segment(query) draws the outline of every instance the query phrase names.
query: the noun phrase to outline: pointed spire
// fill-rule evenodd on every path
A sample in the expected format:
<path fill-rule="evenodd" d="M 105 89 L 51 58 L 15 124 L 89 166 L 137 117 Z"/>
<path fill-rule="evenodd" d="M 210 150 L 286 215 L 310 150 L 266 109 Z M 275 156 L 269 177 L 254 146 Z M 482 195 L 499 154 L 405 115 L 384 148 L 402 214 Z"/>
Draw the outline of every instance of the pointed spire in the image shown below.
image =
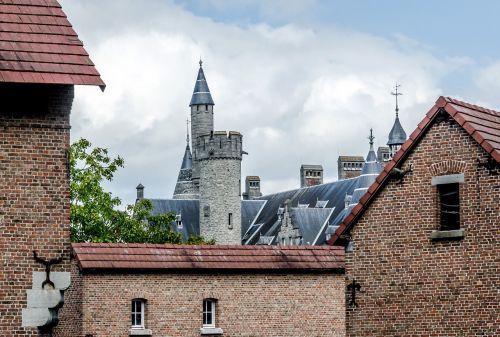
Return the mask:
<path fill-rule="evenodd" d="M 373 130 L 374 129 L 370 128 L 370 134 L 368 138 L 369 140 L 370 148 L 373 149 L 374 140 L 375 138 L 373 135 Z"/>
<path fill-rule="evenodd" d="M 371 127 L 370 132 L 370 134 L 368 138 L 370 147 L 369 150 L 368 154 L 365 161 L 365 165 L 363 166 L 366 166 L 366 163 L 371 162 L 373 162 L 377 160 L 376 154 L 375 154 L 373 146 L 375 137 L 373 135 L 373 130 Z"/>
<path fill-rule="evenodd" d="M 193 92 L 192 98 L 189 106 L 198 105 L 215 105 L 211 95 L 204 73 L 202 66 L 203 62 L 200 57 L 199 65 L 200 65 L 195 86 Z"/>
<path fill-rule="evenodd" d="M 396 83 L 394 92 L 390 94 L 395 96 L 396 104 L 395 110 L 396 112 L 396 118 L 392 128 L 389 134 L 387 145 L 392 146 L 397 145 L 401 145 L 405 142 L 407 137 L 405 132 L 399 120 L 399 115 L 398 96 L 402 95 L 402 93 L 398 91 L 399 85 Z"/>

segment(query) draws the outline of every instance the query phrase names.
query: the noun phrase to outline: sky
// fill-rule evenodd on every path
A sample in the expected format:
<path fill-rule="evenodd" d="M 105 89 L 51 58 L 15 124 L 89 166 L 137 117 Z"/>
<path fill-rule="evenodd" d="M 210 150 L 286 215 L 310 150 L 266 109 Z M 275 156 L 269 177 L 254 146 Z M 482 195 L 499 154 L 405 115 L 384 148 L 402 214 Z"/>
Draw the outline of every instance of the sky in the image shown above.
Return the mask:
<path fill-rule="evenodd" d="M 134 202 L 138 183 L 143 183 L 147 198 L 168 198 L 172 196 L 186 143 L 186 120 L 189 116 L 189 105 L 201 57 L 205 73 L 215 104 L 215 130 L 241 131 L 246 154 L 242 162 L 242 182 L 247 175 L 260 175 L 263 194 L 298 188 L 300 164 L 322 164 L 326 182 L 337 180 L 337 159 L 339 155 L 366 155 L 369 148 L 367 137 L 373 127 L 376 146 L 384 146 L 394 119 L 394 97 L 390 93 L 397 81 L 403 94 L 399 99 L 401 123 L 409 136 L 440 95 L 450 96 L 494 109 L 500 109 L 500 19 L 500 2 L 482 0 L 400 1 L 231 0 L 176 0 L 61 0 L 63 8 L 107 85 L 104 93 L 95 87 L 77 87 L 71 119 L 73 141 L 85 137 L 96 146 L 108 148 L 112 155 L 124 157 L 124 166 L 105 187 L 126 204 Z"/>

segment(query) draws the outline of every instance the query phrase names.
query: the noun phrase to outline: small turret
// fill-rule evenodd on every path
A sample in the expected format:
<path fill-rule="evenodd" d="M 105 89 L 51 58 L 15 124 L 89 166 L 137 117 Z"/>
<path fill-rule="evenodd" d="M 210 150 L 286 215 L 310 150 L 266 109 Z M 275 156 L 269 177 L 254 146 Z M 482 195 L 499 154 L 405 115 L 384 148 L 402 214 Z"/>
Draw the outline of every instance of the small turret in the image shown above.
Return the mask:
<path fill-rule="evenodd" d="M 390 93 L 395 96 L 396 102 L 396 109 L 395 107 L 396 114 L 396 118 L 393 126 L 389 134 L 387 145 L 389 146 L 390 155 L 391 159 L 399 149 L 405 142 L 407 137 L 405 132 L 399 120 L 398 96 L 403 94 L 397 91 L 400 85 L 396 84 L 395 87 L 395 91 Z"/>
<path fill-rule="evenodd" d="M 194 182 L 195 188 L 198 188 L 199 182 L 199 170 L 197 149 L 195 145 L 199 136 L 208 134 L 214 130 L 214 118 L 213 111 L 214 103 L 206 80 L 202 66 L 202 61 L 200 60 L 200 65 L 191 100 L 189 105 L 191 109 L 191 134 L 193 142 L 193 158 L 194 160 L 192 170 L 192 181 Z"/>
<path fill-rule="evenodd" d="M 246 200 L 251 200 L 262 196 L 262 194 L 260 190 L 260 177 L 258 176 L 247 176 L 245 180 L 245 191 L 243 194 L 243 199 Z"/>

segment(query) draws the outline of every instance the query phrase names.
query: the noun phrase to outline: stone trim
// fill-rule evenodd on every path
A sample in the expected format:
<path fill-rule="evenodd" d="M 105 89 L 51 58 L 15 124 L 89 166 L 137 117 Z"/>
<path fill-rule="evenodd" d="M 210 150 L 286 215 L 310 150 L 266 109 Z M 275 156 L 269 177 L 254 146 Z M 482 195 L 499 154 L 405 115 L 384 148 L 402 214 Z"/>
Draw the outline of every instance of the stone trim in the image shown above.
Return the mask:
<path fill-rule="evenodd" d="M 221 335 L 223 334 L 223 330 L 220 328 L 212 328 L 204 327 L 200 329 L 201 336 L 202 335 Z"/>
<path fill-rule="evenodd" d="M 130 329 L 129 334 L 129 336 L 152 336 L 152 330 L 150 329 Z"/>
<path fill-rule="evenodd" d="M 443 231 L 437 230 L 431 232 L 430 239 L 434 241 L 443 240 L 462 239 L 465 238 L 465 230 L 463 229 L 459 229 L 457 230 L 453 230 Z"/>
<path fill-rule="evenodd" d="M 436 185 L 448 184 L 455 183 L 464 183 L 464 175 L 465 174 L 462 173 L 458 174 L 445 175 L 437 176 L 433 176 L 431 180 L 431 185 L 435 186 Z"/>

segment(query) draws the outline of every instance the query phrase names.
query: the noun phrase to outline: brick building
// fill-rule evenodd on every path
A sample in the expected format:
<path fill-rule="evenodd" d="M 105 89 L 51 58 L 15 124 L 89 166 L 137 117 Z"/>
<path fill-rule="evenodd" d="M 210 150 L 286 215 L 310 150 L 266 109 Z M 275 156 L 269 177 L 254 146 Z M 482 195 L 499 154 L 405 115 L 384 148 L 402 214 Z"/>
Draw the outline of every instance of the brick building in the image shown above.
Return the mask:
<path fill-rule="evenodd" d="M 67 294 L 65 308 L 73 313 L 73 319 L 61 322 L 59 327 L 65 336 L 105 337 L 132 336 L 189 336 L 212 335 L 239 336 L 345 336 L 345 317 L 343 265 L 344 249 L 340 247 L 294 247 L 196 246 L 117 244 L 73 244 L 76 261 L 73 277 L 74 286 Z"/>
<path fill-rule="evenodd" d="M 22 309 L 26 307 L 27 290 L 33 286 L 32 271 L 43 271 L 44 267 L 33 259 L 33 251 L 37 251 L 40 257 L 47 259 L 63 256 L 63 262 L 53 269 L 60 271 L 69 270 L 70 235 L 69 220 L 69 182 L 68 177 L 69 119 L 74 93 L 74 85 L 81 84 L 105 86 L 57 1 L 53 0 L 34 0 L 30 1 L 9 1 L 0 3 L 0 19 L 2 33 L 0 37 L 0 126 L 0 251 L 1 255 L 0 288 L 0 336 L 38 336 L 36 328 L 22 328 L 21 315 Z"/>
<path fill-rule="evenodd" d="M 346 280 L 351 286 L 347 296 L 347 336 L 500 336 L 500 299 L 498 289 L 500 278 L 498 236 L 500 232 L 500 112 L 483 108 L 449 98 L 440 97 L 410 137 L 387 165 L 333 235 L 328 243 L 346 246 Z M 353 279 L 360 288 L 352 289 Z"/>

